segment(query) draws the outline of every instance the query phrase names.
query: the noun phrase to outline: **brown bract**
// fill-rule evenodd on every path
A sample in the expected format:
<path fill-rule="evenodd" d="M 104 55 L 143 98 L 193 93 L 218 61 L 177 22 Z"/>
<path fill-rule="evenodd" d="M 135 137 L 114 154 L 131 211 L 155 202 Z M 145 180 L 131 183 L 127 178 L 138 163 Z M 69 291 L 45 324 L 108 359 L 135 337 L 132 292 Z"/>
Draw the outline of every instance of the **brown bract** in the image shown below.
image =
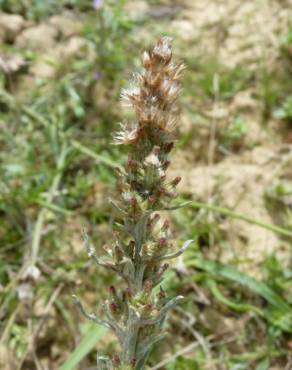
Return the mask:
<path fill-rule="evenodd" d="M 176 64 L 171 61 L 172 56 L 171 45 L 171 38 L 167 37 L 162 37 L 157 43 L 152 51 L 145 51 L 142 55 L 142 62 L 145 70 L 140 74 L 135 74 L 130 88 L 122 91 L 121 98 L 124 103 L 133 108 L 137 119 L 135 124 L 124 125 L 121 131 L 115 137 L 115 144 L 136 144 L 145 139 L 145 130 L 140 130 L 144 127 L 148 132 L 148 139 L 159 133 L 155 138 L 155 145 L 159 144 L 162 145 L 172 140 L 169 135 L 174 129 L 176 125 L 175 102 L 178 96 L 180 89 L 180 84 L 178 80 L 184 67 L 183 64 Z"/>

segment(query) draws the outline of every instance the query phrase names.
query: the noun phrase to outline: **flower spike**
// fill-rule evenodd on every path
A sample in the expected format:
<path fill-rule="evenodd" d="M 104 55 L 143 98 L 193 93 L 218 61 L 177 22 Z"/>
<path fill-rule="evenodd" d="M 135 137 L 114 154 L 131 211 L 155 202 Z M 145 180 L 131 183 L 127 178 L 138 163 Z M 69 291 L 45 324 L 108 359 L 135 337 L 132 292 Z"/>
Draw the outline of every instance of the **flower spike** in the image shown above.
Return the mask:
<path fill-rule="evenodd" d="M 153 289 L 161 283 L 165 270 L 170 266 L 163 261 L 180 256 L 191 244 L 192 240 L 187 241 L 179 251 L 172 251 L 170 225 L 167 220 L 160 222 L 159 210 L 174 209 L 170 202 L 176 197 L 176 188 L 180 181 L 178 177 L 169 182 L 166 172 L 170 164 L 169 155 L 175 144 L 175 130 L 178 121 L 176 101 L 180 92 L 180 78 L 184 65 L 172 61 L 172 39 L 168 37 L 161 37 L 151 51 L 143 51 L 142 58 L 143 72 L 134 75 L 129 88 L 122 91 L 121 99 L 136 115 L 134 122 L 120 125 L 120 131 L 114 135 L 114 144 L 127 145 L 130 153 L 124 169 L 116 169 L 116 195 L 114 200 L 110 200 L 118 219 L 116 225 L 119 231 L 115 233 L 113 243 L 107 243 L 106 251 L 108 255 L 106 259 L 98 257 L 87 236 L 84 231 L 84 244 L 89 257 L 99 266 L 107 268 L 121 276 L 126 287 L 120 290 L 112 286 L 110 288 L 110 299 L 104 305 L 106 320 L 98 320 L 94 314 L 87 314 L 79 301 L 75 300 L 82 313 L 89 319 L 104 325 L 113 330 L 120 343 L 121 351 L 112 358 L 98 356 L 97 363 L 98 369 L 141 370 L 145 368 L 148 356 L 152 347 L 166 335 L 163 329 L 163 325 L 168 313 L 183 297 L 169 298 L 161 286 L 158 294 L 153 294 Z"/>

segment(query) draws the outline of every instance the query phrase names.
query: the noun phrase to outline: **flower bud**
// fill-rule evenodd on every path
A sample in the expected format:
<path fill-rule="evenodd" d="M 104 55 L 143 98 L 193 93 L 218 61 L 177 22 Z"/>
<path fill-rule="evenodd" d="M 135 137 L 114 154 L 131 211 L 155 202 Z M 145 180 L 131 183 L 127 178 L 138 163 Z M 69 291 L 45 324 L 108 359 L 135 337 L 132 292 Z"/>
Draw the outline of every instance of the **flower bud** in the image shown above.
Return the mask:
<path fill-rule="evenodd" d="M 169 63 L 171 59 L 172 55 L 171 42 L 171 38 L 167 37 L 162 37 L 158 42 L 154 48 L 152 54 L 159 60 L 165 64 Z"/>
<path fill-rule="evenodd" d="M 117 179 L 115 186 L 116 192 L 120 194 L 121 192 L 122 194 L 123 189 L 123 185 L 121 180 L 119 179 Z"/>
<path fill-rule="evenodd" d="M 151 65 L 151 61 L 149 53 L 146 51 L 144 51 L 142 57 L 142 61 L 144 68 L 148 69 Z"/>
<path fill-rule="evenodd" d="M 128 288 L 124 290 L 123 295 L 123 301 L 130 301 L 132 298 L 132 292 L 130 288 L 128 286 Z"/>
<path fill-rule="evenodd" d="M 129 254 L 132 255 L 134 254 L 135 246 L 135 242 L 134 240 L 130 240 L 130 241 L 128 245 Z"/>
<path fill-rule="evenodd" d="M 164 161 L 163 165 L 163 169 L 166 170 L 167 170 L 168 166 L 169 168 L 170 162 L 171 161 L 167 160 L 165 161 Z"/>
<path fill-rule="evenodd" d="M 128 158 L 127 164 L 127 168 L 132 171 L 133 171 L 137 170 L 138 166 L 138 162 L 135 160 L 131 158 Z"/>
<path fill-rule="evenodd" d="M 149 221 L 148 225 L 149 231 L 150 232 L 152 231 L 157 223 L 160 219 L 160 215 L 156 213 Z"/>
<path fill-rule="evenodd" d="M 115 354 L 112 359 L 112 363 L 115 367 L 116 368 L 120 366 L 121 365 L 121 361 L 119 356 L 116 354 Z"/>
<path fill-rule="evenodd" d="M 152 195 L 148 197 L 148 202 L 151 204 L 149 205 L 153 205 L 155 203 L 156 199 L 157 198 L 153 195 Z"/>
<path fill-rule="evenodd" d="M 133 358 L 131 361 L 131 367 L 134 369 L 136 365 L 137 360 L 135 359 L 137 358 Z"/>
<path fill-rule="evenodd" d="M 138 207 L 138 202 L 136 198 L 134 197 L 132 197 L 131 200 L 131 205 L 134 212 L 135 213 L 137 211 Z"/>
<path fill-rule="evenodd" d="M 153 284 L 151 280 L 147 279 L 144 283 L 144 286 L 145 290 L 150 291 L 151 291 L 151 290 L 153 286 Z"/>
<path fill-rule="evenodd" d="M 160 290 L 158 294 L 159 299 L 163 299 L 166 298 L 166 294 L 163 288 L 161 287 L 163 286 L 160 286 Z"/>
<path fill-rule="evenodd" d="M 114 286 L 110 286 L 109 290 L 112 295 L 115 296 L 116 296 L 116 290 Z"/>
<path fill-rule="evenodd" d="M 112 301 L 109 305 L 109 307 L 110 311 L 114 314 L 117 314 L 119 310 L 119 308 L 117 304 L 113 302 Z"/>
<path fill-rule="evenodd" d="M 170 182 L 170 183 L 173 187 L 177 186 L 180 182 L 181 181 L 181 177 L 177 177 Z"/>
<path fill-rule="evenodd" d="M 123 249 L 118 245 L 115 245 L 114 248 L 114 254 L 115 260 L 116 262 L 120 262 L 122 259 L 124 255 Z"/>
<path fill-rule="evenodd" d="M 157 213 L 155 213 L 151 221 L 154 223 L 157 223 L 160 219 L 160 215 Z"/>
<path fill-rule="evenodd" d="M 153 148 L 153 152 L 156 156 L 157 155 L 160 153 L 160 147 L 158 146 L 154 146 Z"/>
<path fill-rule="evenodd" d="M 163 237 L 159 239 L 158 242 L 158 246 L 161 247 L 165 247 L 167 244 L 167 239 L 164 237 Z"/>
<path fill-rule="evenodd" d="M 162 271 L 165 272 L 169 267 L 169 265 L 170 264 L 166 263 L 162 265 Z"/>
<path fill-rule="evenodd" d="M 141 311 L 141 316 L 145 318 L 148 318 L 151 314 L 154 308 L 153 304 L 149 303 L 148 303 L 144 305 Z"/>
<path fill-rule="evenodd" d="M 122 177 L 122 172 L 120 168 L 119 167 L 115 167 L 114 170 L 114 174 L 117 179 L 121 179 Z"/>
<path fill-rule="evenodd" d="M 154 307 L 153 304 L 149 303 L 147 303 L 144 307 L 145 310 L 149 312 L 151 312 L 152 311 Z"/>
<path fill-rule="evenodd" d="M 172 142 L 170 142 L 166 144 L 164 148 L 164 150 L 167 154 L 168 153 L 173 149 L 174 145 L 174 143 Z"/>
<path fill-rule="evenodd" d="M 169 220 L 165 220 L 161 229 L 164 233 L 165 232 L 169 230 L 170 224 Z"/>

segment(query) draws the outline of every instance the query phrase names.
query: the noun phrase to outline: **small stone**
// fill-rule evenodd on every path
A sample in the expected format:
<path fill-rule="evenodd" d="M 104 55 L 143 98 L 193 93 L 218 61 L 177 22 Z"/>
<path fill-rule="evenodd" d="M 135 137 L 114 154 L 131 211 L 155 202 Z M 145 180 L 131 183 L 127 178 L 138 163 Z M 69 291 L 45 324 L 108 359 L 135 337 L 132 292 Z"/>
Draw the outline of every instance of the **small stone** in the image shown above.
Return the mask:
<path fill-rule="evenodd" d="M 0 345 L 0 366 L 1 370 L 13 370 L 17 368 L 17 359 L 15 355 L 13 355 L 13 350 L 8 347 L 6 343 Z"/>
<path fill-rule="evenodd" d="M 78 35 L 82 32 L 83 26 L 81 20 L 77 18 L 77 16 L 73 13 L 69 11 L 65 11 L 65 12 L 59 15 L 55 15 L 50 18 L 48 22 L 51 25 L 58 30 L 62 38 L 67 38 Z"/>
<path fill-rule="evenodd" d="M 25 21 L 23 17 L 19 15 L 15 14 L 12 14 L 0 13 L 0 40 L 1 40 L 5 42 L 13 42 L 15 38 L 21 31 L 24 27 L 25 25 Z"/>
<path fill-rule="evenodd" d="M 50 24 L 43 23 L 36 26 L 27 29 L 22 32 L 16 39 L 16 45 L 21 48 L 31 49 L 38 52 L 47 50 L 52 48 L 55 46 L 58 35 L 58 29 Z"/>
<path fill-rule="evenodd" d="M 136 20 L 143 19 L 147 14 L 149 10 L 149 4 L 145 1 L 139 0 L 137 0 L 133 2 L 126 2 L 124 10 L 129 16 L 131 18 Z"/>
<path fill-rule="evenodd" d="M 34 76 L 38 78 L 54 78 L 56 74 L 57 71 L 58 61 L 55 55 L 43 55 L 31 66 L 30 71 L 30 73 Z"/>
<path fill-rule="evenodd" d="M 66 43 L 62 44 L 62 48 L 60 48 L 60 53 L 63 58 L 69 58 L 78 56 L 82 56 L 88 49 L 88 44 L 84 38 L 75 36 L 77 37 L 71 37 Z"/>
<path fill-rule="evenodd" d="M 31 284 L 27 283 L 23 283 L 19 285 L 17 289 L 17 294 L 20 301 L 28 301 L 32 299 L 33 297 L 33 293 L 32 289 Z"/>

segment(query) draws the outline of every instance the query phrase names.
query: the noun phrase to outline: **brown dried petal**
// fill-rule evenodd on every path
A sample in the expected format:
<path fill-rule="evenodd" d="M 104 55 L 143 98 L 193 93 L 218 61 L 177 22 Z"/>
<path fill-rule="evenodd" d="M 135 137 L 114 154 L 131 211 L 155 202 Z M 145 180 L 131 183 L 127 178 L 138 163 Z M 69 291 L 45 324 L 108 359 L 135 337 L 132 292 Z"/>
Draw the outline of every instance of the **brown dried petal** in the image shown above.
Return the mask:
<path fill-rule="evenodd" d="M 162 60 L 166 63 L 168 63 L 170 60 L 172 56 L 172 51 L 171 47 L 172 43 L 172 39 L 169 37 L 164 37 L 160 38 L 153 50 L 152 54 Z"/>
<path fill-rule="evenodd" d="M 138 138 L 139 134 L 139 129 L 138 125 L 126 125 L 120 124 L 122 129 L 122 130 L 115 134 L 114 137 L 114 143 L 115 145 L 126 144 L 131 144 L 136 142 Z"/>

